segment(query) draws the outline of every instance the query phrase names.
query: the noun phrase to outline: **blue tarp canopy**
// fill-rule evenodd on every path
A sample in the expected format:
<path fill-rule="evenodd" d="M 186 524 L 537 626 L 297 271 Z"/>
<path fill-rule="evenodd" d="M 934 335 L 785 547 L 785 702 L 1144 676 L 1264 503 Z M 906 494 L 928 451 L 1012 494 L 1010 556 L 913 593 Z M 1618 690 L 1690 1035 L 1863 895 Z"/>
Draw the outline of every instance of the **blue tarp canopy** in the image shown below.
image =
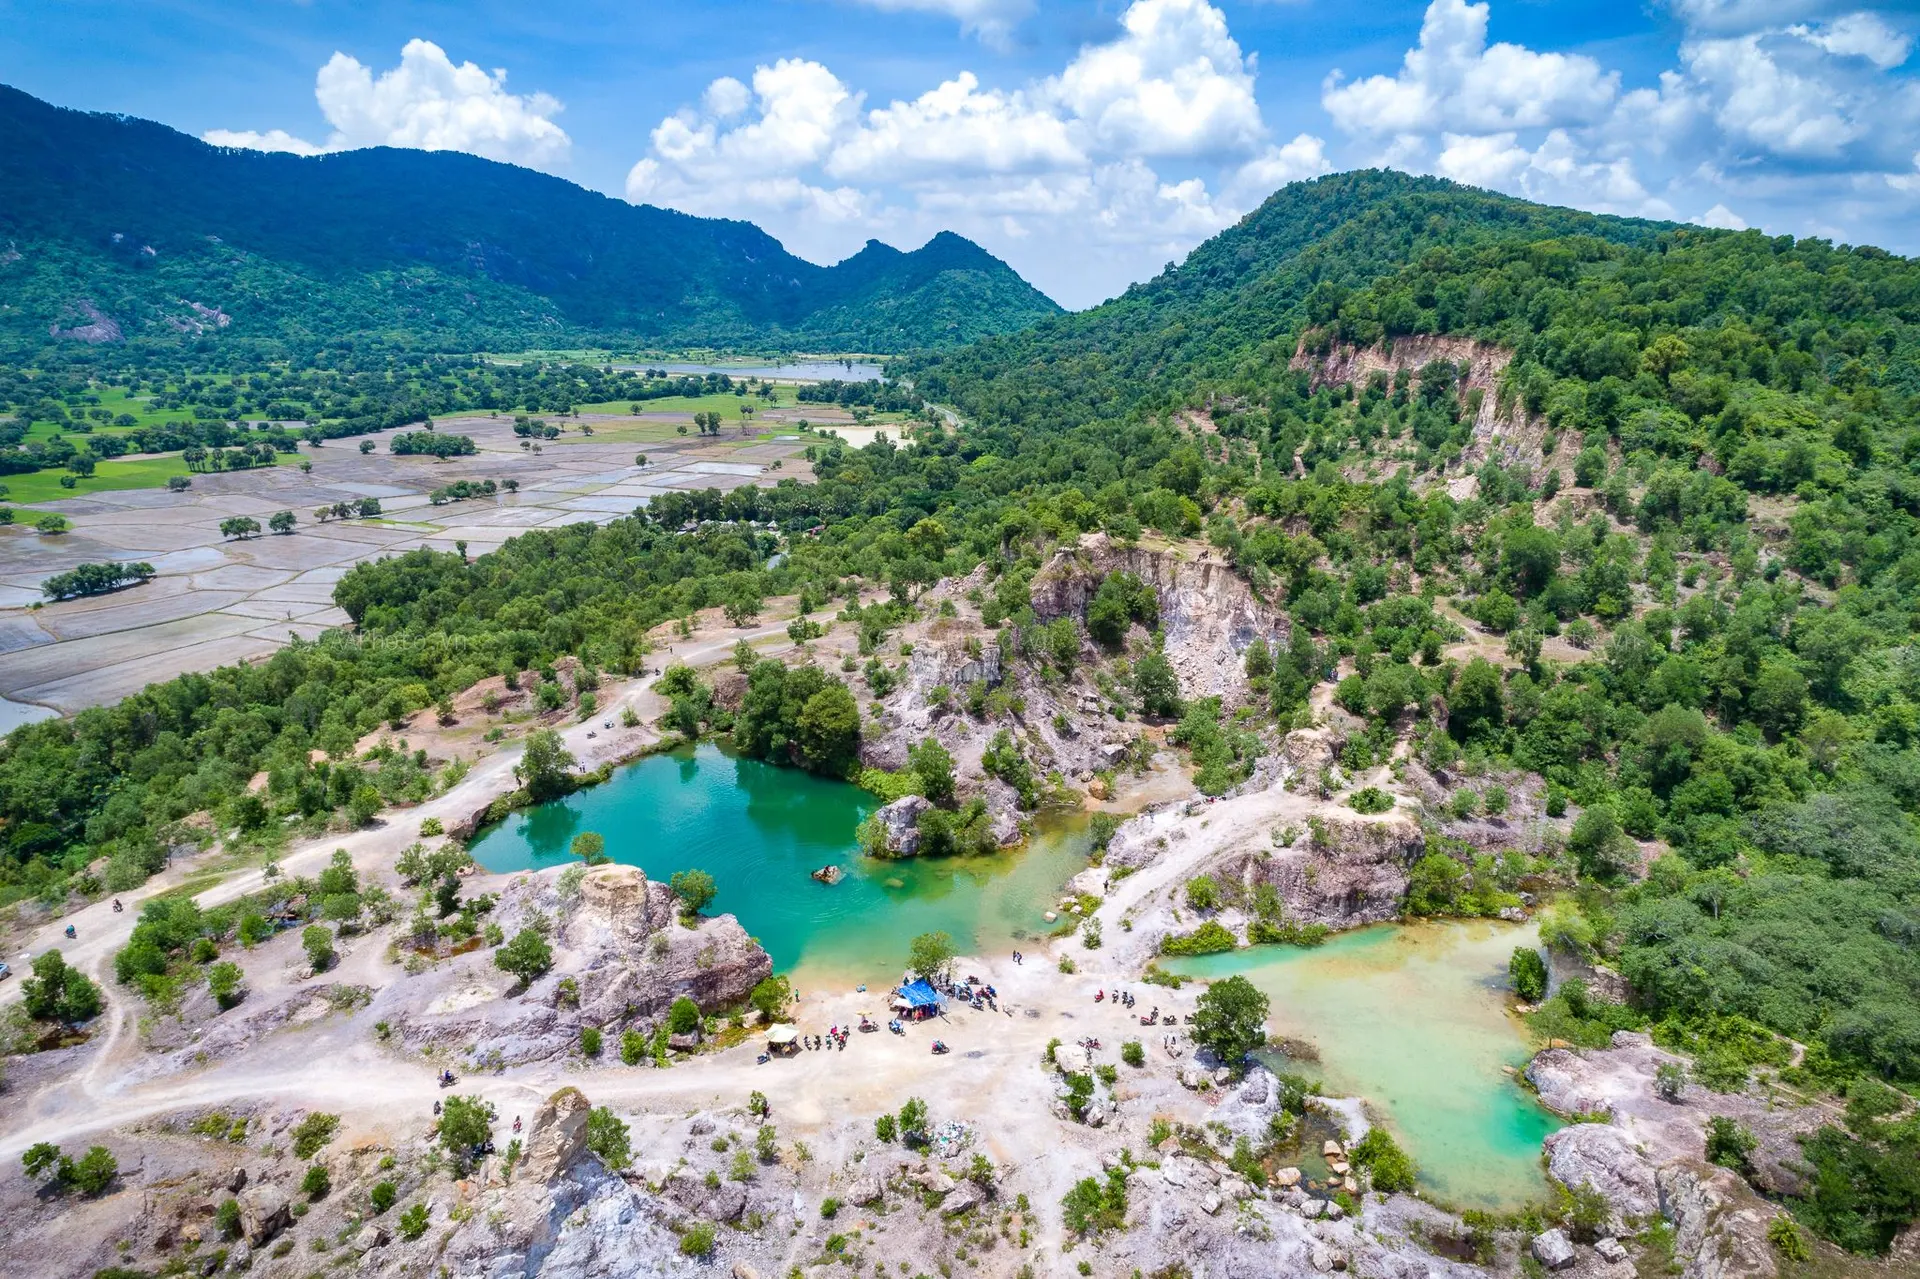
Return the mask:
<path fill-rule="evenodd" d="M 909 1008 L 916 1009 L 928 1007 L 938 1007 L 939 997 L 927 981 L 921 979 L 899 988 L 897 993 Z"/>

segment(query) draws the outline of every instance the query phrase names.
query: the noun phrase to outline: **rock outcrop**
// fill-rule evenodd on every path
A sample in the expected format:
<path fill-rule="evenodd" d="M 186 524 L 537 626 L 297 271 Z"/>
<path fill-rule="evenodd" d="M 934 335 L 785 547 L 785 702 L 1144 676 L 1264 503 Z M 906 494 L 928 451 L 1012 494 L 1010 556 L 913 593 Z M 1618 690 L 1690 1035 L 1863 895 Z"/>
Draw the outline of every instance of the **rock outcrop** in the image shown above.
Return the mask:
<path fill-rule="evenodd" d="M 1240 864 L 1221 866 L 1218 873 L 1241 874 L 1249 885 L 1272 884 L 1284 902 L 1290 919 L 1344 929 L 1394 918 L 1408 889 L 1411 868 L 1425 852 L 1425 839 L 1416 821 L 1391 813 L 1382 819 L 1325 819 L 1300 836 L 1293 847 L 1273 850 L 1264 858 L 1242 853 Z"/>
<path fill-rule="evenodd" d="M 493 916 L 509 935 L 544 918 L 554 931 L 554 969 L 518 995 L 482 953 L 470 961 L 444 967 L 383 990 L 364 1016 L 386 1021 L 399 1041 L 417 1050 L 435 1047 L 469 1055 L 474 1065 L 512 1065 L 550 1059 L 576 1050 L 583 1026 L 614 1033 L 631 1027 L 651 1034 L 676 999 L 686 996 L 706 1011 L 738 1003 L 772 971 L 771 959 L 730 914 L 701 920 L 690 929 L 679 922 L 679 900 L 667 884 L 652 881 L 637 867 L 613 865 L 592 868 L 579 880 L 577 897 L 561 898 L 558 870 L 516 876 L 501 894 Z M 571 979 L 571 998 L 560 998 L 560 982 Z"/>
<path fill-rule="evenodd" d="M 1613 1102 L 1606 1089 L 1593 1075 L 1584 1058 L 1569 1050 L 1550 1048 L 1535 1055 L 1525 1070 L 1525 1077 L 1536 1088 L 1541 1105 L 1561 1117 L 1613 1115 Z"/>
<path fill-rule="evenodd" d="M 1605 1124 L 1575 1124 L 1550 1135 L 1544 1143 L 1551 1177 L 1570 1188 L 1590 1187 L 1604 1197 L 1612 1212 L 1613 1228 L 1625 1229 L 1628 1218 L 1647 1216 L 1656 1210 L 1660 1202 L 1652 1164 L 1621 1129 Z"/>
<path fill-rule="evenodd" d="M 1774 1210 L 1729 1170 L 1700 1162 L 1664 1166 L 1656 1177 L 1662 1213 L 1674 1224 L 1674 1257 L 1683 1263 L 1680 1279 L 1772 1279 L 1778 1272 L 1765 1232 Z"/>
<path fill-rule="evenodd" d="M 571 1168 L 585 1149 L 587 1121 L 592 1106 L 577 1088 L 568 1087 L 560 1090 L 547 1099 L 535 1113 L 526 1141 L 524 1155 L 516 1175 L 544 1183 L 549 1182 Z"/>
<path fill-rule="evenodd" d="M 1229 709 L 1244 701 L 1249 694 L 1243 656 L 1256 639 L 1284 647 L 1290 639 L 1290 624 L 1279 610 L 1256 596 L 1247 581 L 1224 561 L 1203 550 L 1197 559 L 1175 551 L 1118 546 L 1102 533 L 1082 538 L 1076 549 L 1059 551 L 1032 580 L 1031 601 L 1036 617 L 1043 622 L 1066 616 L 1084 623 L 1088 604 L 1104 579 L 1114 572 L 1131 573 L 1154 591 L 1167 655 L 1185 697 L 1220 696 Z"/>
<path fill-rule="evenodd" d="M 921 835 L 918 825 L 921 815 L 935 807 L 930 801 L 918 795 L 909 795 L 882 806 L 874 815 L 885 842 L 888 854 L 895 857 L 912 857 L 918 854 L 921 844 Z"/>

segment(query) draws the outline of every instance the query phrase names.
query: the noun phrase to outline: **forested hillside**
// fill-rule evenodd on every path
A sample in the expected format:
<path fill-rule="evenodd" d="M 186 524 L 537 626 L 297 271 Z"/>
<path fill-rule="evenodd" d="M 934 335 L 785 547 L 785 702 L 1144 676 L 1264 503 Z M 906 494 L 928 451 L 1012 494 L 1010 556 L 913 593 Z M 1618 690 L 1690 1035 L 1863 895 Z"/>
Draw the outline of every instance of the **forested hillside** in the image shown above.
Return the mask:
<path fill-rule="evenodd" d="M 794 257 L 751 223 L 701 218 L 611 199 L 543 174 L 458 153 L 379 148 L 318 157 L 220 149 L 148 121 L 60 109 L 0 86 L 0 304 L 0 341 L 28 349 L 45 342 L 50 325 L 130 338 L 212 335 L 313 341 L 374 336 L 441 349 L 561 346 L 589 341 L 736 343 L 889 351 L 950 344 L 1022 327 L 1059 309 L 986 251 L 949 234 L 910 254 L 874 245 L 839 267 L 823 268 Z"/>
<path fill-rule="evenodd" d="M 1292 622 L 1286 649 L 1248 651 L 1263 702 L 1223 719 L 1216 698 L 1181 703 L 1154 652 L 1132 652 L 1103 668 L 1115 714 L 1169 726 L 1209 794 L 1239 785 L 1292 729 L 1333 725 L 1334 763 L 1297 783 L 1336 797 L 1361 774 L 1419 779 L 1447 796 L 1420 809 L 1429 836 L 1407 912 L 1478 915 L 1526 890 L 1552 901 L 1541 930 L 1569 961 L 1610 964 L 1632 985 L 1631 1004 L 1608 1003 L 1570 982 L 1535 1015 L 1542 1032 L 1589 1045 L 1634 1026 L 1691 1055 L 1703 1086 L 1737 1088 L 1753 1079 L 1847 1098 L 1846 1119 L 1810 1139 L 1802 1219 L 1850 1249 L 1881 1252 L 1920 1209 L 1920 1122 L 1890 1088 L 1920 1086 L 1920 548 L 1919 266 L 1877 250 L 1608 219 L 1538 207 L 1428 180 L 1372 172 L 1290 187 L 1172 272 L 1101 308 L 897 369 L 969 419 L 958 431 L 922 425 L 902 444 L 816 446 L 816 484 L 663 497 L 629 521 L 529 533 L 477 561 L 425 551 L 355 569 L 336 596 L 361 629 L 286 649 L 262 666 L 181 678 L 108 709 L 15 731 L 0 752 L 7 891 L 61 897 L 96 857 L 115 878 L 138 879 L 200 811 L 234 822 L 341 820 L 364 787 L 373 806 L 418 784 L 405 760 L 351 760 L 356 737 L 493 674 L 576 656 L 606 669 L 633 669 L 646 627 L 716 603 L 745 618 L 776 593 L 859 626 L 870 653 L 930 582 L 985 570 L 973 607 L 1001 632 L 1004 658 L 1062 678 L 1087 649 L 1075 618 L 1036 619 L 1029 587 L 1038 568 L 1081 535 L 1203 537 Z M 1344 382 L 1319 361 L 1419 334 L 1484 339 L 1505 360 L 1494 377 L 1440 356 Z M 1499 858 L 1447 833 L 1524 794 L 1539 805 Z M 1018 757 L 1021 708 L 983 701 L 972 713 Z M 845 682 L 876 696 L 897 674 L 876 656 Z M 859 590 L 883 582 L 894 602 L 860 610 Z M 260 769 L 273 777 L 263 798 L 244 794 Z M 1464 658 L 1458 618 L 1482 631 Z"/>

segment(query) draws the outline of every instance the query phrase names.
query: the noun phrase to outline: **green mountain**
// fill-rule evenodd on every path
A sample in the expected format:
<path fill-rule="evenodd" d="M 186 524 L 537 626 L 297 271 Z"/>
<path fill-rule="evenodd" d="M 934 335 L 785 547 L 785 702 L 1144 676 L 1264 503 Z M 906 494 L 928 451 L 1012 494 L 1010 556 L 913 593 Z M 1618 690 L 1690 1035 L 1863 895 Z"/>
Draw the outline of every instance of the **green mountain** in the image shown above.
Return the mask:
<path fill-rule="evenodd" d="M 1538 205 L 1442 180 L 1377 170 L 1345 173 L 1285 186 L 1237 224 L 1195 249 L 1183 263 L 1101 305 L 919 363 L 914 371 L 933 398 L 965 400 L 968 411 L 988 416 L 1062 411 L 1075 420 L 1143 403 L 1178 400 L 1181 389 L 1229 371 L 1246 358 L 1287 360 L 1292 337 L 1334 298 L 1439 249 L 1463 266 L 1473 245 L 1517 245 L 1582 236 L 1617 245 L 1644 245 L 1675 229 L 1670 225 Z M 1412 315 L 1396 332 L 1429 331 Z M 1285 350 L 1260 352 L 1261 343 L 1284 338 Z"/>
<path fill-rule="evenodd" d="M 56 327 L 83 337 L 171 337 L 206 333 L 312 341 L 364 334 L 444 347 L 561 346 L 588 340 L 751 344 L 886 351 L 952 344 L 1023 327 L 1060 310 L 1001 261 L 960 237 L 945 233 L 912 253 L 873 243 L 842 264 L 823 268 L 797 258 L 754 225 L 629 204 L 536 172 L 459 153 L 376 148 L 313 158 L 216 148 L 154 122 L 56 107 L 0 86 L 0 342 L 39 343 Z"/>

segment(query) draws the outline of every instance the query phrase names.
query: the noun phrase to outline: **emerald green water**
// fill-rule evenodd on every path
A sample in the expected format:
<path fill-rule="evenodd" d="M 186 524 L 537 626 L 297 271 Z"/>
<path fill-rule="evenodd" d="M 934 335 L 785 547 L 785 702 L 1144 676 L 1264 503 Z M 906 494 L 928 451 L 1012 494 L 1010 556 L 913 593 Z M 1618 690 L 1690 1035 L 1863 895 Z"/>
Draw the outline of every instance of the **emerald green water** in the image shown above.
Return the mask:
<path fill-rule="evenodd" d="M 1045 929 L 1041 914 L 1058 898 L 1064 880 L 1086 865 L 1088 840 L 1081 820 L 1045 827 L 1024 850 L 983 856 L 882 862 L 859 855 L 854 831 L 876 802 L 857 787 L 731 755 L 705 744 L 645 758 L 621 769 L 607 783 L 514 815 L 482 835 L 471 852 L 489 871 L 506 872 L 568 864 L 572 836 L 587 830 L 604 835 L 608 855 L 663 881 L 677 870 L 698 868 L 713 874 L 719 891 L 711 911 L 733 913 L 770 954 L 778 971 L 792 973 L 801 986 L 821 981 L 887 983 L 899 977 L 912 936 L 932 930 L 948 931 L 964 954 L 1005 950 L 1016 939 Z M 827 886 L 809 879 L 809 871 L 831 862 L 847 872 L 839 885 Z"/>
<path fill-rule="evenodd" d="M 1545 1193 L 1539 1161 L 1542 1140 L 1560 1124 L 1500 1068 L 1523 1065 L 1530 1052 L 1525 1030 L 1505 1008 L 1506 969 L 1513 947 L 1535 941 L 1531 928 L 1487 922 L 1422 923 L 1373 927 L 1337 936 L 1318 948 L 1261 947 L 1167 964 L 1174 971 L 1207 980 L 1242 974 L 1270 997 L 1269 1027 L 1273 1032 L 1315 1044 L 1321 1061 L 1284 1066 L 1320 1078 L 1337 1093 L 1363 1097 L 1388 1115 L 1390 1129 L 1420 1165 L 1422 1182 L 1437 1197 L 1462 1207 L 1510 1208 Z"/>

